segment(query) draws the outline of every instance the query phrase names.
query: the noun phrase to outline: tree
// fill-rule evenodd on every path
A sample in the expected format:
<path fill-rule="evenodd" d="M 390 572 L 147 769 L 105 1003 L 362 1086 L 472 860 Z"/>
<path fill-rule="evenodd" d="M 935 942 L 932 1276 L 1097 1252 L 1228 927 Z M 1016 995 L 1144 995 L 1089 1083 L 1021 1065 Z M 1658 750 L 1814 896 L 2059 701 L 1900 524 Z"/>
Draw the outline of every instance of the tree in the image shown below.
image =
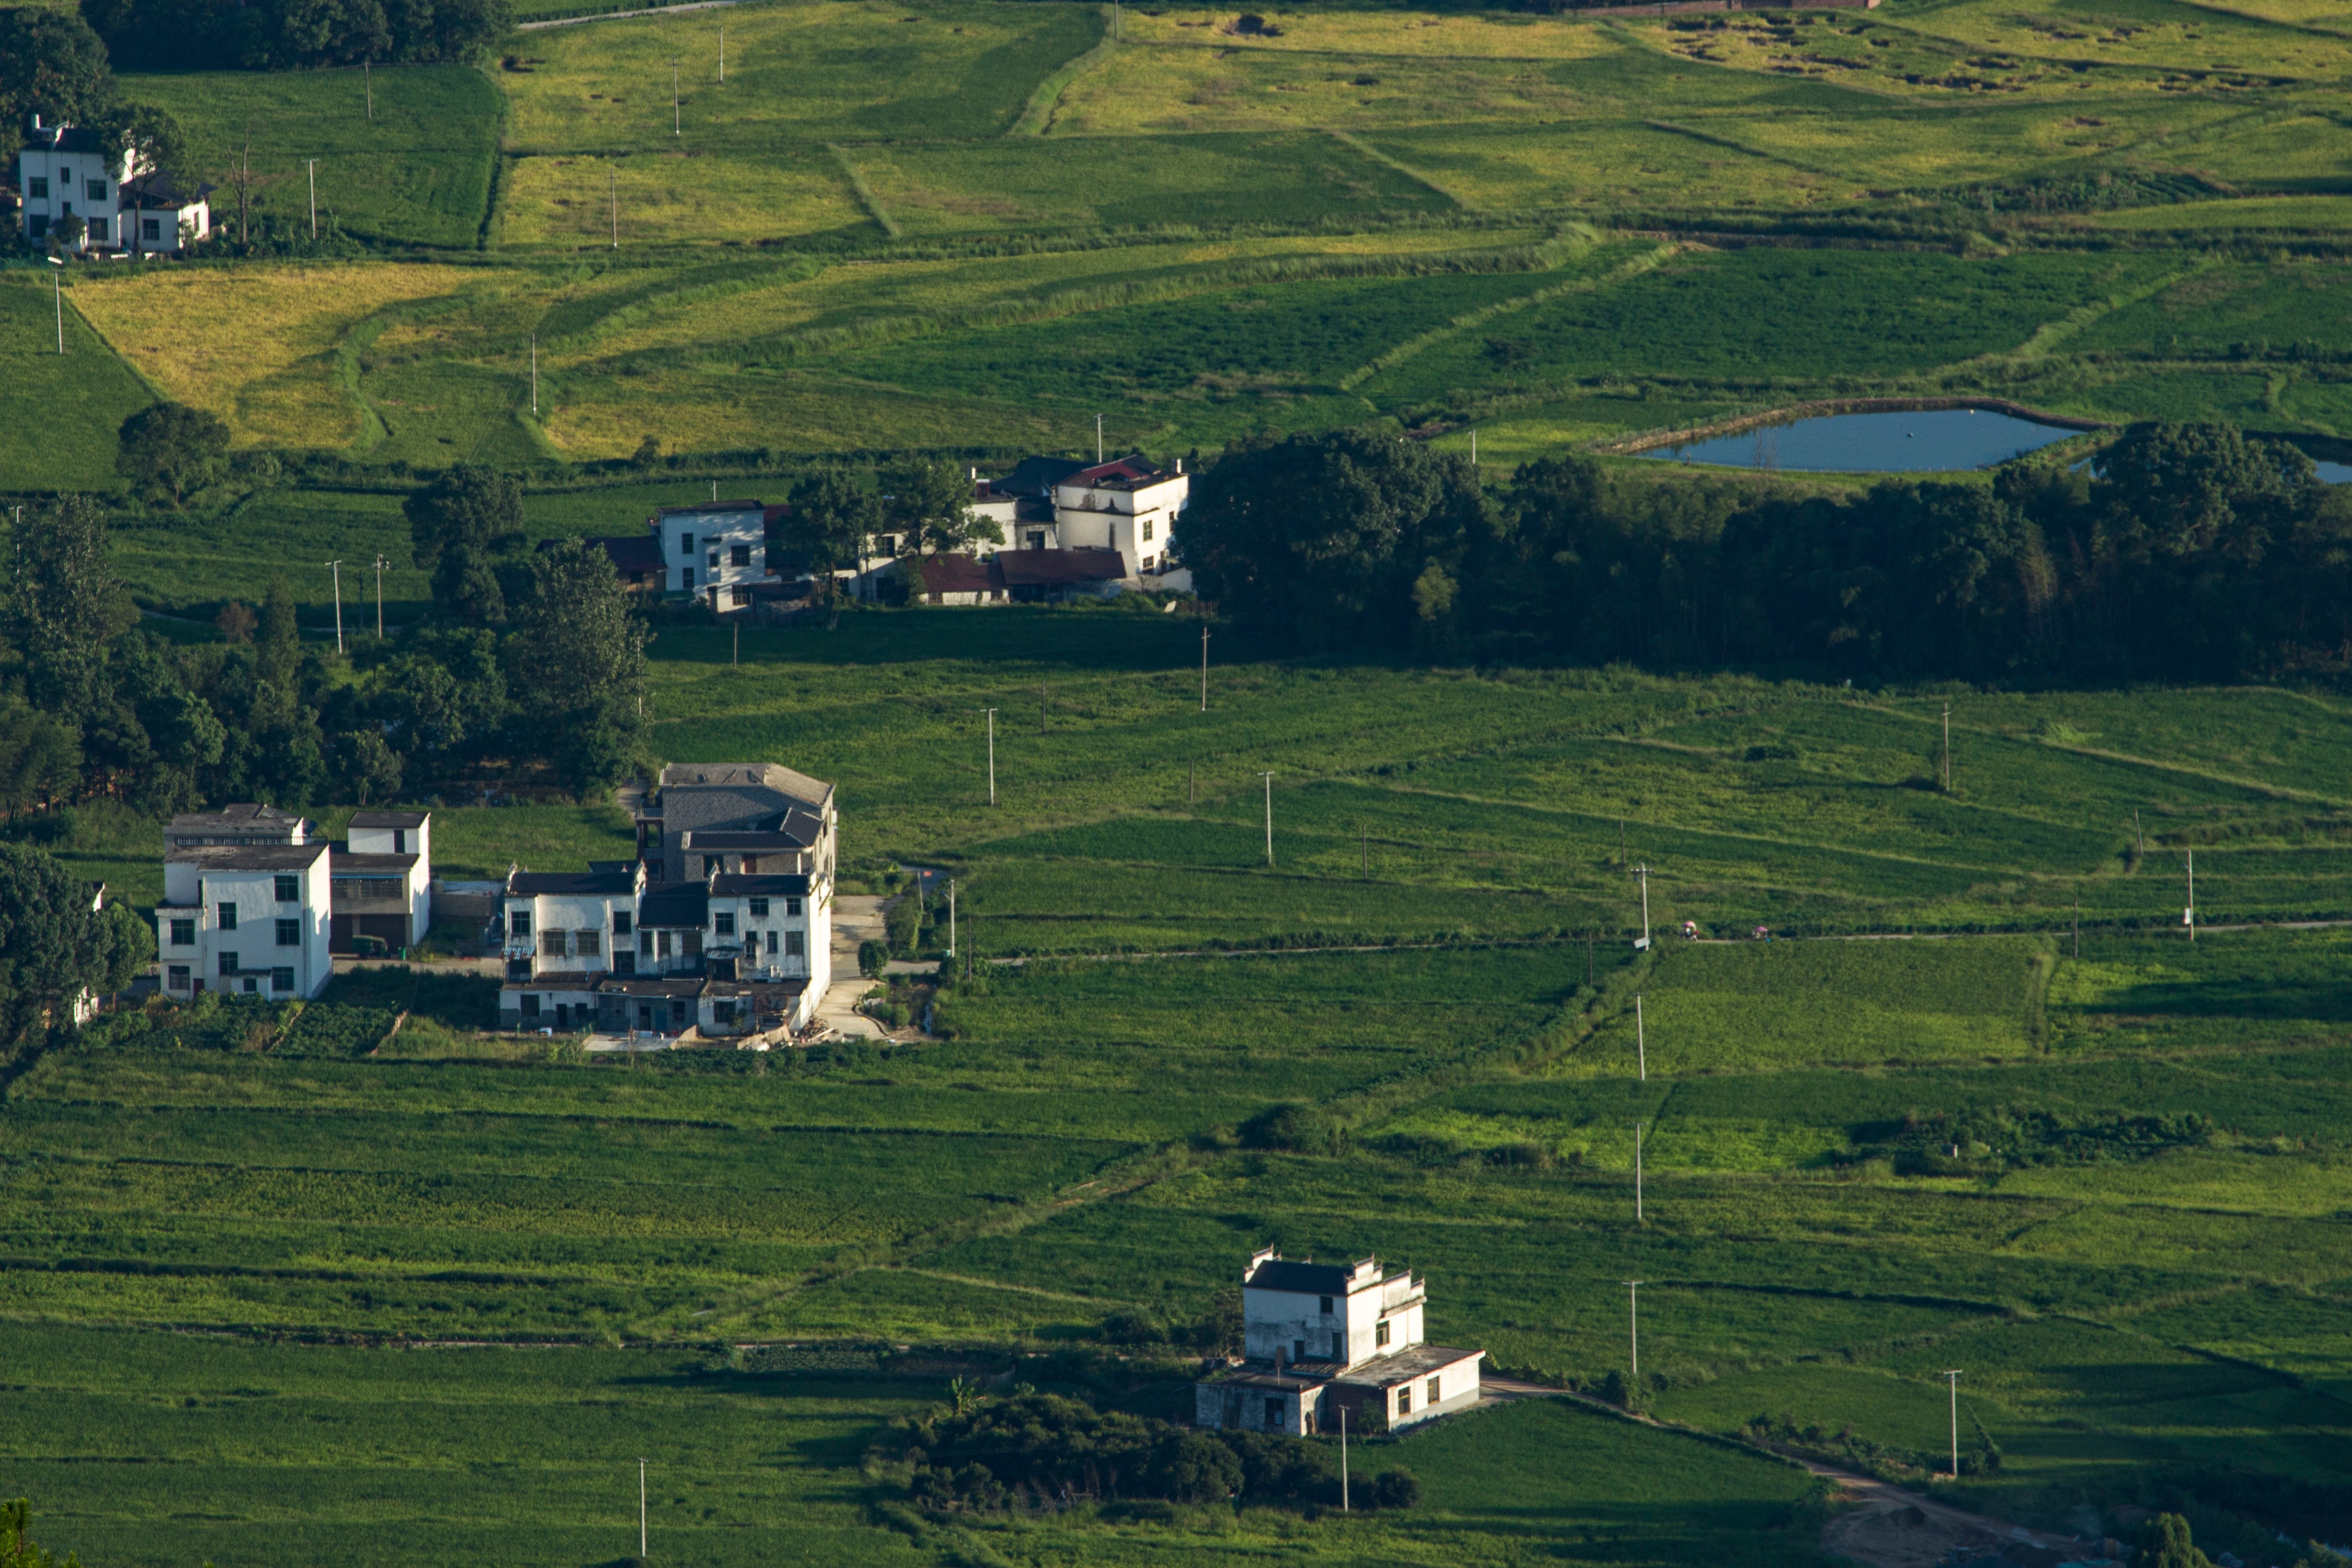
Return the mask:
<path fill-rule="evenodd" d="M 74 727 L 11 696 L 0 699 L 0 803 L 12 819 L 18 811 L 69 793 L 79 777 L 82 759 L 79 734 Z"/>
<path fill-rule="evenodd" d="M 105 645 L 117 629 L 119 586 L 109 567 L 104 510 L 91 498 L 68 494 L 36 514 L 21 540 L 22 552 L 13 617 L 16 639 L 26 658 L 26 691 L 37 705 L 73 723 L 96 708 L 104 681 Z"/>
<path fill-rule="evenodd" d="M 887 523 L 907 536 L 909 554 L 949 552 L 982 541 L 1003 542 L 998 525 L 972 512 L 974 484 L 964 468 L 945 459 L 914 459 L 894 468 L 885 482 L 890 495 L 886 504 Z"/>
<path fill-rule="evenodd" d="M 509 645 L 509 666 L 517 687 L 531 708 L 533 733 L 555 743 L 548 748 L 568 786 L 582 796 L 625 772 L 643 734 L 640 707 L 645 683 L 646 631 L 635 616 L 608 557 L 594 544 L 575 539 L 548 545 L 533 563 L 533 592 L 519 617 Z"/>
<path fill-rule="evenodd" d="M 0 843 L 0 1047 L 15 1045 L 47 1020 L 62 1023 L 84 990 L 104 994 L 121 989 L 152 952 L 151 932 L 142 955 L 138 938 L 113 917 L 92 908 L 93 889 L 46 852 L 22 845 Z"/>
<path fill-rule="evenodd" d="M 867 539 L 880 527 L 881 512 L 879 499 L 844 470 L 824 469 L 803 479 L 793 490 L 793 510 L 782 520 L 782 535 L 788 547 L 803 556 L 816 576 L 829 605 L 836 593 L 835 572 L 857 560 Z"/>
<path fill-rule="evenodd" d="M 128 416 L 120 426 L 116 470 L 142 486 L 169 492 L 175 509 L 183 504 L 187 490 L 213 481 L 221 471 L 231 437 L 226 424 L 211 412 L 173 402 L 163 402 Z"/>
<path fill-rule="evenodd" d="M 231 601 L 215 616 L 215 624 L 220 629 L 226 643 L 233 646 L 250 643 L 258 622 L 252 609 L 236 601 Z"/>
<path fill-rule="evenodd" d="M 30 1511 L 28 1500 L 21 1498 L 0 1504 L 0 1568 L 79 1568 L 78 1556 L 70 1552 L 61 1562 L 28 1539 Z"/>
<path fill-rule="evenodd" d="M 78 15 L 43 7 L 17 6 L 0 11 L 0 158 L 12 169 L 33 113 L 40 113 L 46 124 L 93 124 L 116 102 L 116 90 L 104 42 Z"/>
<path fill-rule="evenodd" d="M 460 463 L 449 468 L 432 483 L 412 493 L 404 504 L 417 564 L 432 574 L 432 592 L 437 607 L 451 619 L 476 625 L 497 625 L 506 620 L 506 594 L 494 568 L 501 558 L 514 554 L 523 541 L 520 486 L 512 477 L 481 465 Z"/>
<path fill-rule="evenodd" d="M 337 792 L 364 806 L 393 798 L 398 793 L 402 779 L 401 759 L 380 733 L 373 730 L 361 730 L 337 734 L 330 750 Z"/>
<path fill-rule="evenodd" d="M 1408 1469 L 1400 1467 L 1380 1474 L 1371 1486 L 1371 1501 L 1376 1510 L 1403 1510 L 1418 1506 L 1422 1496 L 1421 1484 Z"/>
<path fill-rule="evenodd" d="M 2165 1513 L 2149 1521 L 2145 1528 L 2142 1543 L 2133 1560 L 2133 1568 L 2213 1568 L 2209 1558 L 2193 1544 L 2190 1527 L 2185 1519 L 2177 1514 Z"/>
<path fill-rule="evenodd" d="M 257 649 L 257 670 L 260 678 L 282 693 L 292 693 L 300 664 L 299 634 L 290 582 L 282 574 L 273 576 L 268 584 L 260 619 Z"/>

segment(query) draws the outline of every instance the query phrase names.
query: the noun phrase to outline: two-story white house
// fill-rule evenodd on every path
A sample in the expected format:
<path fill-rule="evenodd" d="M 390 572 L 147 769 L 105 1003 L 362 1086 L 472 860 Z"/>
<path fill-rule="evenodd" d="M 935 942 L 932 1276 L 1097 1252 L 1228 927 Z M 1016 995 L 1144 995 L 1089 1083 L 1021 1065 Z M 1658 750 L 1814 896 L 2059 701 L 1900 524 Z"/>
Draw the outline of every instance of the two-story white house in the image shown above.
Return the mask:
<path fill-rule="evenodd" d="M 767 543 L 771 521 L 784 509 L 767 507 L 758 500 L 723 500 L 702 506 L 661 509 L 649 524 L 658 542 L 666 592 L 687 597 L 702 597 L 721 613 L 751 607 L 753 587 L 771 579 Z"/>
<path fill-rule="evenodd" d="M 365 810 L 354 814 L 348 826 L 346 842 L 331 846 L 331 868 L 333 901 L 331 947 L 338 953 L 359 952 L 359 939 L 372 939 L 392 952 L 422 942 L 431 924 L 430 813 L 391 810 Z"/>
<path fill-rule="evenodd" d="M 1073 472 L 1054 486 L 1054 511 L 1058 548 L 1066 551 L 1099 549 L 1118 552 L 1129 577 L 1158 574 L 1167 569 L 1167 557 L 1181 515 L 1189 503 L 1190 481 L 1179 458 L 1174 470 L 1163 470 L 1141 457 L 1129 457 Z"/>
<path fill-rule="evenodd" d="M 329 847 L 323 843 L 174 847 L 165 852 L 165 896 L 155 910 L 163 994 L 184 1000 L 206 988 L 273 999 L 315 998 L 332 976 L 329 941 L 331 900 Z"/>
<path fill-rule="evenodd" d="M 1338 1430 L 1342 1410 L 1350 1431 L 1393 1430 L 1475 1405 L 1479 1398 L 1482 1352 L 1428 1344 L 1424 1335 L 1425 1288 L 1408 1273 L 1386 1274 L 1374 1258 L 1344 1267 L 1288 1260 L 1270 1247 L 1254 1254 L 1243 1276 L 1244 1360 L 1196 1384 L 1196 1422 L 1202 1427 L 1307 1434 Z"/>
<path fill-rule="evenodd" d="M 128 145 L 103 145 L 95 132 L 68 124 L 46 125 L 37 113 L 18 156 L 17 186 L 22 201 L 22 232 L 30 242 L 42 243 L 68 218 L 80 217 L 85 227 L 76 252 L 177 253 L 210 233 L 209 186 L 185 190 L 165 175 L 140 166 Z"/>

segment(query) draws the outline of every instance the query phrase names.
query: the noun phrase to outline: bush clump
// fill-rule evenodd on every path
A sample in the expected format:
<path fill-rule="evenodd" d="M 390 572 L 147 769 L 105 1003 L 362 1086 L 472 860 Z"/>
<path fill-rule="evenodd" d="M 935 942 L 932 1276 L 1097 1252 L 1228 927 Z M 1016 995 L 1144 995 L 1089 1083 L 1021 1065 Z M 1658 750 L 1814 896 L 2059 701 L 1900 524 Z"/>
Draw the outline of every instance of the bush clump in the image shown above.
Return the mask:
<path fill-rule="evenodd" d="M 1242 1126 L 1241 1140 L 1246 1147 L 1320 1155 L 1339 1155 L 1347 1152 L 1351 1142 L 1349 1128 L 1328 1111 L 1309 1104 L 1287 1103 L 1270 1108 Z"/>

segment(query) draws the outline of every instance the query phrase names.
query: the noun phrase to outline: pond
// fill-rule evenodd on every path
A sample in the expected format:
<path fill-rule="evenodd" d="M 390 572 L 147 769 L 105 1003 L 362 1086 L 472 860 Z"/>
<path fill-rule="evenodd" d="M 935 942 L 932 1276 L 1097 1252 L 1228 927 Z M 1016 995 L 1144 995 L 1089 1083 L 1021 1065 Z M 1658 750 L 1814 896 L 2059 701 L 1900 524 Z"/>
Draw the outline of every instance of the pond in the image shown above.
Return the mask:
<path fill-rule="evenodd" d="M 1640 455 L 1663 460 L 1770 469 L 1843 472 L 1918 472 L 1985 468 L 2079 432 L 1988 410 L 1949 409 L 1820 416 L 1697 441 L 1683 447 L 1654 448 Z"/>

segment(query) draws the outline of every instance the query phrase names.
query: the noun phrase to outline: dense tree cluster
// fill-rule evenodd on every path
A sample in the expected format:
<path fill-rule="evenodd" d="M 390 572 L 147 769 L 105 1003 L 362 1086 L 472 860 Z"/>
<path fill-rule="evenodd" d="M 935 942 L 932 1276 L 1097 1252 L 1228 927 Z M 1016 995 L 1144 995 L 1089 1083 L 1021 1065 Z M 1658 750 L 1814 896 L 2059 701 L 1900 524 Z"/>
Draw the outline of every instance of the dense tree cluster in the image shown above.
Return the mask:
<path fill-rule="evenodd" d="M 69 497 L 28 516 L 0 661 L 0 807 L 11 813 L 64 799 L 109 795 L 152 815 L 241 798 L 288 805 L 413 798 L 474 780 L 548 777 L 578 794 L 609 784 L 639 762 L 646 635 L 603 553 L 572 542 L 530 552 L 509 542 L 469 556 L 464 527 L 444 535 L 435 616 L 392 639 L 352 638 L 350 656 L 300 637 L 289 585 L 275 581 L 258 613 L 232 604 L 217 618 L 226 641 L 180 647 L 149 632 L 108 569 L 104 510 L 88 498 Z M 454 470 L 429 492 L 423 528 L 444 525 L 467 497 L 514 498 L 478 471 Z"/>
<path fill-rule="evenodd" d="M 1203 593 L 1256 630 L 1309 649 L 1381 649 L 1486 661 L 1780 666 L 1858 679 L 2231 679 L 2352 658 L 2352 497 L 2319 482 L 2302 451 L 2223 426 L 2149 424 L 2129 427 L 2087 468 L 2020 461 L 1986 484 L 1886 482 L 1851 499 L 1792 498 L 1725 482 L 1665 483 L 1612 477 L 1582 458 L 1531 463 L 1498 490 L 1482 489 L 1465 461 L 1391 436 L 1360 431 L 1256 444 L 1231 452 L 1200 480 L 1182 538 Z"/>
<path fill-rule="evenodd" d="M 376 63 L 462 62 L 474 58 L 512 26 L 509 0 L 81 0 L 80 15 L 121 66 L 131 68 L 289 69 Z"/>
<path fill-rule="evenodd" d="M 142 167 L 171 169 L 184 153 L 184 142 L 175 121 L 159 110 L 121 100 L 104 42 L 81 18 L 66 12 L 35 6 L 0 7 L 0 164 L 12 169 L 36 112 L 49 125 L 67 123 L 90 128 L 102 142 L 134 147 Z"/>
<path fill-rule="evenodd" d="M 1132 1413 L 1097 1410 L 1082 1400 L 1024 1390 L 1002 1400 L 962 1399 L 958 1408 L 900 1422 L 895 1450 L 877 1455 L 910 1464 L 914 1500 L 936 1510 L 1045 1510 L 1080 1500 L 1211 1503 L 1234 1499 L 1283 1506 L 1339 1506 L 1341 1484 L 1329 1454 L 1320 1446 L 1282 1436 L 1244 1432 L 1199 1432 Z M 1359 1472 L 1349 1491 L 1354 1508 L 1408 1508 L 1420 1501 L 1420 1484 L 1401 1468 L 1376 1478 Z"/>

